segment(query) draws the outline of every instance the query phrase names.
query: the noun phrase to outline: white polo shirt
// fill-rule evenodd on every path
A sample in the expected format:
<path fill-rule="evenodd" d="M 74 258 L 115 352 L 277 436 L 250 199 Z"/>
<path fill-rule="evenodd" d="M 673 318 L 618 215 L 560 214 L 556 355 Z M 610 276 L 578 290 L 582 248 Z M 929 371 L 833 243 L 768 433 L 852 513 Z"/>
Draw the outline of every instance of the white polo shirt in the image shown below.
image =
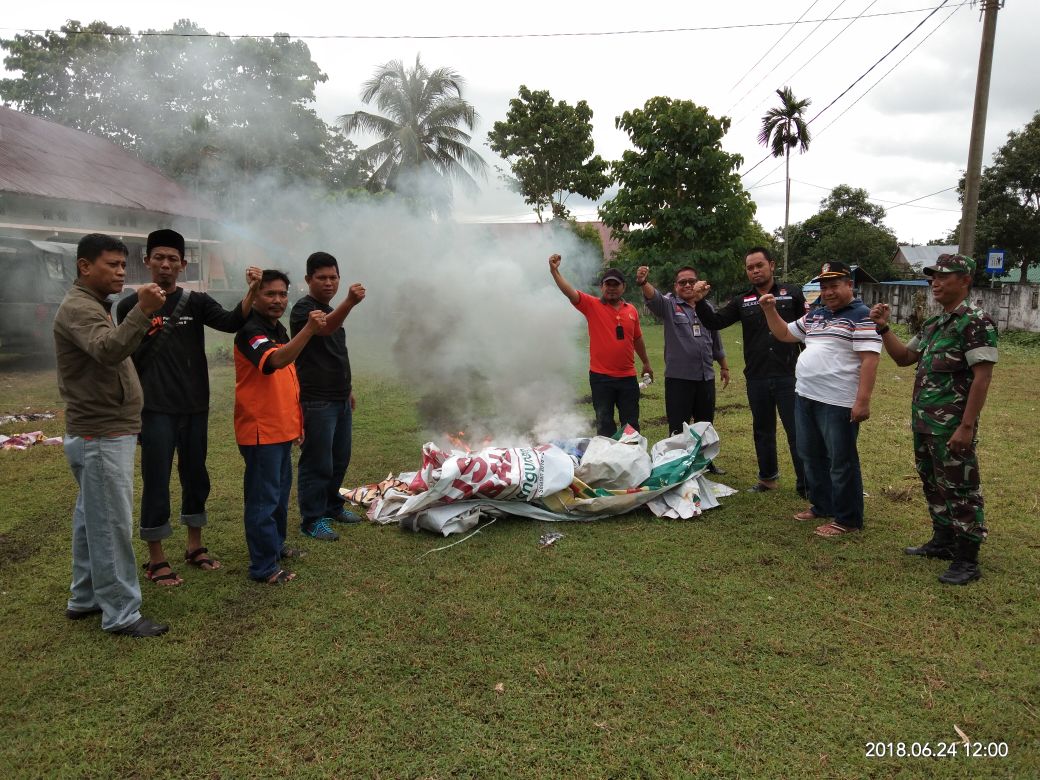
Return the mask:
<path fill-rule="evenodd" d="M 796 393 L 803 397 L 831 405 L 853 408 L 858 390 L 861 364 L 858 352 L 881 353 L 882 339 L 869 315 L 869 309 L 859 298 L 835 312 L 823 306 L 814 307 L 809 313 L 787 325 L 792 336 L 805 343 L 806 348 L 799 357 L 796 366 Z"/>

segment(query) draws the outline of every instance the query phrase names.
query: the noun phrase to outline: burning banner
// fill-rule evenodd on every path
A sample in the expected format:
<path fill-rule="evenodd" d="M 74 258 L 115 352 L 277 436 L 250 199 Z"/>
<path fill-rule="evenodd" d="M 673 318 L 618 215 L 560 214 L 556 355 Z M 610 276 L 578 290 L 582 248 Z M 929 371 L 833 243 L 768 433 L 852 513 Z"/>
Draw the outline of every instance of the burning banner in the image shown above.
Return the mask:
<path fill-rule="evenodd" d="M 677 435 L 656 443 L 648 454 L 646 439 L 628 426 L 617 439 L 598 437 L 557 442 L 531 447 L 488 447 L 469 452 L 458 438 L 452 441 L 456 449 L 446 452 L 430 442 L 423 446 L 421 469 L 382 482 L 340 492 L 347 500 L 366 507 L 369 519 L 382 524 L 397 522 L 405 529 L 426 529 L 446 536 L 473 528 L 482 516 L 518 515 L 548 521 L 591 520 L 624 513 L 646 505 L 657 517 L 690 518 L 718 505 L 718 498 L 735 493 L 734 489 L 709 481 L 702 475 L 719 450 L 719 437 L 710 423 L 696 423 Z"/>

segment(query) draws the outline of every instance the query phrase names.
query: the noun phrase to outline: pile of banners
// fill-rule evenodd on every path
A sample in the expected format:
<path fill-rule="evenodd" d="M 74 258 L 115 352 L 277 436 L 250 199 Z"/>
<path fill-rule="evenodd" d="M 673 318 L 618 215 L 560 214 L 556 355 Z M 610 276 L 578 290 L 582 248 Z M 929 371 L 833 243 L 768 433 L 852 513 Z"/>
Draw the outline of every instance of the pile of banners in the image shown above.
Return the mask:
<path fill-rule="evenodd" d="M 11 435 L 0 434 L 0 449 L 9 450 L 25 450 L 34 445 L 38 444 L 52 446 L 63 445 L 63 439 L 61 436 L 55 437 L 46 437 L 41 430 L 28 433 L 18 433 Z"/>
<path fill-rule="evenodd" d="M 369 518 L 379 524 L 399 523 L 404 529 L 423 529 L 446 535 L 464 532 L 476 526 L 482 516 L 517 515 L 546 521 L 591 520 L 622 514 L 644 506 L 657 516 L 688 519 L 719 505 L 718 499 L 737 491 L 704 478 L 706 468 L 719 452 L 719 436 L 709 422 L 685 426 L 683 432 L 658 442 L 647 452 L 647 440 L 629 426 L 613 438 L 601 437 L 561 441 L 530 447 L 486 447 L 476 452 L 444 451 L 432 443 L 424 444 L 420 470 L 391 477 L 378 484 L 340 490 L 348 501 L 365 507 Z"/>

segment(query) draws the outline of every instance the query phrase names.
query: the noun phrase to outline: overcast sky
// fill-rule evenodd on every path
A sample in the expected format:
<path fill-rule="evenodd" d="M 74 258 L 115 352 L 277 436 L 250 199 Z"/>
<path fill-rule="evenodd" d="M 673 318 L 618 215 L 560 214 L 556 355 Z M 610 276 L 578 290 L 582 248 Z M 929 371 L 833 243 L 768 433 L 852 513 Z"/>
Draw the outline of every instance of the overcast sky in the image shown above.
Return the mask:
<path fill-rule="evenodd" d="M 982 24 L 978 8 L 953 0 L 924 21 L 941 0 L 823 0 L 700 2 L 627 2 L 512 4 L 477 2 L 415 3 L 222 2 L 183 0 L 175 4 L 88 0 L 77 2 L 6 3 L 1 23 L 4 38 L 24 29 L 56 28 L 70 18 L 86 23 L 96 19 L 138 30 L 169 27 L 178 18 L 188 18 L 211 31 L 232 35 L 285 33 L 305 37 L 314 59 L 330 79 L 318 89 L 317 112 L 327 121 L 359 107 L 360 85 L 380 63 L 393 59 L 412 61 L 418 52 L 429 67 L 452 66 L 468 80 L 468 97 L 482 115 L 473 143 L 492 164 L 485 133 L 501 117 L 520 85 L 549 90 L 556 100 L 587 100 L 593 110 L 597 152 L 612 160 L 626 148 L 627 136 L 614 128 L 615 117 L 657 95 L 692 100 L 734 120 L 724 148 L 744 156 L 746 170 L 767 154 L 756 139 L 762 113 L 776 101 L 774 90 L 789 84 L 797 96 L 811 98 L 810 117 L 826 107 L 922 21 L 922 26 L 811 125 L 815 136 L 809 154 L 792 158 L 792 223 L 812 215 L 830 188 L 841 183 L 864 188 L 886 208 L 955 186 L 966 162 Z M 1040 7 L 1035 0 L 1009 0 L 999 16 L 986 141 L 986 164 L 1011 130 L 1021 128 L 1040 107 L 1040 84 L 1034 59 Z M 954 190 L 890 210 L 887 221 L 902 242 L 922 243 L 945 235 L 957 223 L 959 207 Z M 744 178 L 758 207 L 757 218 L 768 231 L 783 224 L 783 163 L 769 159 Z M 492 176 L 479 200 L 459 202 L 460 217 L 510 221 L 534 218 L 520 199 L 499 189 Z M 538 37 L 410 39 L 392 36 L 475 36 L 527 35 Z M 594 205 L 571 203 L 578 218 L 595 219 Z M 391 36 L 380 40 L 306 38 L 331 36 Z M 570 34 L 657 31 L 626 34 Z"/>

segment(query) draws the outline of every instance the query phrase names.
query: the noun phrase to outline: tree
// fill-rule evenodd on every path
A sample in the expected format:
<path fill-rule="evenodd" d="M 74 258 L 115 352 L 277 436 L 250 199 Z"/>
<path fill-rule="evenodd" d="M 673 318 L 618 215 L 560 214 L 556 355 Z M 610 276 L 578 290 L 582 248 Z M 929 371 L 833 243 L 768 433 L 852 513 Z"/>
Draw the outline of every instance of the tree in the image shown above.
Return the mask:
<path fill-rule="evenodd" d="M 592 200 L 598 199 L 611 181 L 607 173 L 608 163 L 595 154 L 592 136 L 592 111 L 584 99 L 572 107 L 564 101 L 555 102 L 548 91 L 532 91 L 522 84 L 517 98 L 512 99 L 505 121 L 496 122 L 488 136 L 490 148 L 508 161 L 525 202 L 533 206 L 541 223 L 543 210 L 549 209 L 553 217 L 569 217 L 565 204 L 568 194 L 577 194 Z"/>
<path fill-rule="evenodd" d="M 879 280 L 889 279 L 896 275 L 891 262 L 898 248 L 897 238 L 883 222 L 886 212 L 883 207 L 869 202 L 867 190 L 839 184 L 820 202 L 821 210 L 803 222 L 789 225 L 790 271 L 791 277 L 799 281 L 806 281 L 816 275 L 824 262 L 835 260 L 857 265 Z"/>
<path fill-rule="evenodd" d="M 740 155 L 726 152 L 720 144 L 731 122 L 727 117 L 717 118 L 693 102 L 654 96 L 640 109 L 629 111 L 616 119 L 616 126 L 628 133 L 633 149 L 624 152 L 621 160 L 613 162 L 611 171 L 619 185 L 618 194 L 599 209 L 600 217 L 624 243 L 624 255 L 629 261 L 666 269 L 691 264 L 718 285 L 729 284 L 743 276 L 743 253 L 750 244 L 755 207 L 736 172 L 743 161 Z"/>
<path fill-rule="evenodd" d="M 284 36 L 231 39 L 220 35 L 212 36 L 189 20 L 179 20 L 170 30 L 131 35 L 128 29 L 97 21 L 85 26 L 71 20 L 59 30 L 0 41 L 7 53 L 6 68 L 21 72 L 20 78 L 0 79 L 0 96 L 17 108 L 114 141 L 172 177 L 213 197 L 241 200 L 253 189 L 247 182 L 260 175 L 276 178 L 278 182 L 319 184 L 334 178 L 348 148 L 339 143 L 313 109 L 316 85 L 328 79 L 311 58 L 307 45 Z"/>
<path fill-rule="evenodd" d="M 413 67 L 406 69 L 401 61 L 395 60 L 382 65 L 364 85 L 361 98 L 365 105 L 373 101 L 383 115 L 360 111 L 339 116 L 339 123 L 347 135 L 358 131 L 376 134 L 383 139 L 363 150 L 361 155 L 374 169 L 367 186 L 373 190 L 406 191 L 425 199 L 441 196 L 450 198 L 450 189 L 445 188 L 439 193 L 425 188 L 440 188 L 427 177 L 433 175 L 448 181 L 458 181 L 475 189 L 477 184 L 473 174 L 486 175 L 486 162 L 468 144 L 472 137 L 459 126 L 472 130 L 478 118 L 477 112 L 462 96 L 464 81 L 456 71 L 444 67 L 429 71 L 417 56 Z"/>
<path fill-rule="evenodd" d="M 1022 130 L 1009 133 L 1007 142 L 995 153 L 992 165 L 984 169 L 980 184 L 980 198 L 976 231 L 976 244 L 981 254 L 990 248 L 1001 248 L 1006 251 L 1005 269 L 1020 268 L 1019 283 L 1026 284 L 1029 267 L 1040 262 L 1040 111 Z M 959 189 L 963 200 L 964 182 L 962 178 Z M 979 267 L 985 268 L 984 258 L 980 258 Z"/>
<path fill-rule="evenodd" d="M 786 188 L 785 196 L 784 249 L 783 278 L 788 277 L 788 234 L 790 199 L 790 154 L 792 149 L 797 146 L 802 154 L 808 150 L 811 138 L 808 126 L 803 117 L 804 110 L 812 103 L 809 99 L 797 100 L 788 86 L 776 91 L 781 101 L 781 106 L 768 109 L 762 120 L 762 126 L 758 136 L 759 143 L 769 146 L 773 157 L 784 157 Z"/>

